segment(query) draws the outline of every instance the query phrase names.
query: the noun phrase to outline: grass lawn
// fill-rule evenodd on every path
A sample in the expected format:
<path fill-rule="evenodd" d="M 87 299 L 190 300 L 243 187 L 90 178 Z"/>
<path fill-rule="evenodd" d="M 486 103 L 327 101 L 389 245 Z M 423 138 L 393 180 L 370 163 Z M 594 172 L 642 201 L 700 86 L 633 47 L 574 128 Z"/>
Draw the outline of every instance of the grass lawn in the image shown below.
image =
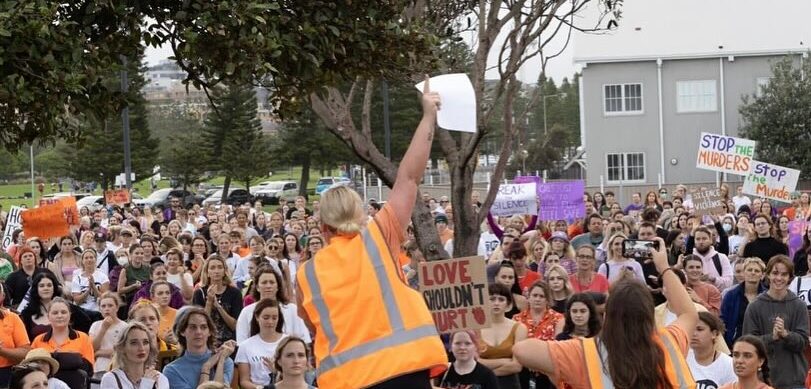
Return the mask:
<path fill-rule="evenodd" d="M 0 203 L 4 210 L 8 210 L 11 206 L 25 204 L 30 207 L 34 204 L 32 198 L 23 198 L 24 194 L 32 192 L 30 183 L 25 184 L 14 184 L 0 185 Z M 276 181 L 289 180 L 300 181 L 301 173 L 301 167 L 296 167 L 289 170 L 279 170 L 274 173 L 273 176 L 256 179 L 253 184 L 263 181 Z M 133 184 L 137 192 L 144 197 L 148 196 L 151 192 L 148 179 Z M 308 184 L 308 189 L 310 193 L 314 193 L 315 186 L 320 176 L 320 172 L 316 170 L 311 170 L 310 177 Z M 222 185 L 224 181 L 224 177 L 218 176 L 204 182 L 213 185 Z M 169 181 L 165 179 L 158 182 L 158 188 L 165 188 L 169 187 Z M 51 189 L 49 184 L 46 184 L 44 195 L 55 193 Z M 101 195 L 102 191 L 98 188 L 93 194 Z M 242 186 L 242 184 L 232 181 L 232 185 Z M 317 196 L 310 195 L 310 200 L 317 199 Z M 39 192 L 36 192 L 36 199 L 40 198 Z M 64 187 L 65 192 L 70 188 Z"/>

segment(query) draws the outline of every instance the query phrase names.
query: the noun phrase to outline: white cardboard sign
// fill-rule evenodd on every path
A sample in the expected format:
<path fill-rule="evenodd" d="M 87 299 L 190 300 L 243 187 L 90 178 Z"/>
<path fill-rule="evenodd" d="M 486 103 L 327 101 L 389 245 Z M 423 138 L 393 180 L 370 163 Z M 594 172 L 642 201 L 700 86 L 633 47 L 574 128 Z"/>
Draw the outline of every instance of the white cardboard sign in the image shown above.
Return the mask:
<path fill-rule="evenodd" d="M 441 106 L 437 116 L 437 122 L 438 126 L 444 129 L 449 130 L 475 133 L 477 128 L 476 102 L 475 93 L 471 82 L 466 74 L 462 73 L 456 73 L 437 76 L 430 78 L 430 91 L 439 93 L 441 100 Z M 424 81 L 415 85 L 416 88 L 422 92 Z"/>

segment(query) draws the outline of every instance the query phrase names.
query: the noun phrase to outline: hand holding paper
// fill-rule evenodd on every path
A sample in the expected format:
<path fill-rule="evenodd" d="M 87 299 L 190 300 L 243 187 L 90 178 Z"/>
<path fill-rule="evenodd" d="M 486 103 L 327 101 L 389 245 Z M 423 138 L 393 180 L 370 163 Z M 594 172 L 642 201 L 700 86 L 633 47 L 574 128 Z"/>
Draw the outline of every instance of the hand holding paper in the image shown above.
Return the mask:
<path fill-rule="evenodd" d="M 436 117 L 441 105 L 441 101 L 439 93 L 431 91 L 430 86 L 430 78 L 426 75 L 423 83 L 422 93 L 423 91 L 422 100 L 421 98 L 422 103 L 423 113 L 426 116 L 431 116 Z"/>
<path fill-rule="evenodd" d="M 475 133 L 477 126 L 475 93 L 472 84 L 465 73 L 442 75 L 428 79 L 416 85 L 417 89 L 422 90 L 424 94 L 430 90 L 432 94 L 436 94 L 443 99 L 442 110 L 437 113 L 437 123 L 442 129 Z M 423 109 L 427 114 L 425 96 L 423 98 Z"/>

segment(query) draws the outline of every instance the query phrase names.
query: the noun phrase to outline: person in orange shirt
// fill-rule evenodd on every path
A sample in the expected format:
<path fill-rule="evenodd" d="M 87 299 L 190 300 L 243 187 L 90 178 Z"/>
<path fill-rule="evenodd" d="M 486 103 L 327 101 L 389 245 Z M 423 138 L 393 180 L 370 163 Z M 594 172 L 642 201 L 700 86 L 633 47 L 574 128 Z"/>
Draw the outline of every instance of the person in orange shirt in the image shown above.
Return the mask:
<path fill-rule="evenodd" d="M 688 293 L 694 302 L 702 305 L 710 312 L 716 315 L 720 315 L 721 298 L 721 294 L 715 286 L 701 280 L 705 274 L 703 270 L 703 262 L 700 257 L 693 255 L 688 255 L 683 258 L 682 262 L 687 280 Z"/>
<path fill-rule="evenodd" d="M 15 313 L 8 309 L 0 307 L 0 342 L 0 387 L 7 387 L 11 379 L 12 366 L 24 359 L 26 354 L 30 349 L 30 344 L 25 327 L 20 317 Z M 0 282 L 0 302 L 4 301 L 6 293 L 4 284 Z"/>
<path fill-rule="evenodd" d="M 443 245 L 449 240 L 453 239 L 454 231 L 448 227 L 448 217 L 443 214 L 439 214 L 435 216 L 435 224 L 441 241 Z"/>
<path fill-rule="evenodd" d="M 657 329 L 655 325 L 653 299 L 646 284 L 633 279 L 622 279 L 613 286 L 607 302 L 603 329 L 598 337 L 555 342 L 530 339 L 516 344 L 512 350 L 519 363 L 528 368 L 549 375 L 553 382 L 564 382 L 575 389 L 602 387 L 609 382 L 619 387 L 638 388 L 696 387 L 685 360 L 688 349 L 689 338 L 696 326 L 698 314 L 685 288 L 668 264 L 665 246 L 661 238 L 656 238 L 660 247 L 652 251 L 654 263 L 669 293 L 672 307 L 678 318 L 669 327 Z"/>
<path fill-rule="evenodd" d="M 51 324 L 51 329 L 45 333 L 41 334 L 34 339 L 31 345 L 32 348 L 43 348 L 52 353 L 57 352 L 70 352 L 79 354 L 89 365 L 91 369 L 95 362 L 94 349 L 90 338 L 86 333 L 74 330 L 69 326 L 71 315 L 69 303 L 61 297 L 54 297 L 48 310 L 48 317 Z"/>

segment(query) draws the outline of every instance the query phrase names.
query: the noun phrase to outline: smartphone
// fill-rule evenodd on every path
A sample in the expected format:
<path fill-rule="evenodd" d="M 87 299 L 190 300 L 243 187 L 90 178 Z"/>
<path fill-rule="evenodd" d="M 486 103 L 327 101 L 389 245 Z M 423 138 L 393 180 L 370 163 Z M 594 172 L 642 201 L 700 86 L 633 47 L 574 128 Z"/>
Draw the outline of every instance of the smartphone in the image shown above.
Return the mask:
<path fill-rule="evenodd" d="M 648 240 L 637 240 L 627 239 L 623 241 L 623 257 L 638 259 L 647 259 L 652 257 L 650 250 L 650 248 L 659 249 L 659 245 L 658 241 Z"/>

